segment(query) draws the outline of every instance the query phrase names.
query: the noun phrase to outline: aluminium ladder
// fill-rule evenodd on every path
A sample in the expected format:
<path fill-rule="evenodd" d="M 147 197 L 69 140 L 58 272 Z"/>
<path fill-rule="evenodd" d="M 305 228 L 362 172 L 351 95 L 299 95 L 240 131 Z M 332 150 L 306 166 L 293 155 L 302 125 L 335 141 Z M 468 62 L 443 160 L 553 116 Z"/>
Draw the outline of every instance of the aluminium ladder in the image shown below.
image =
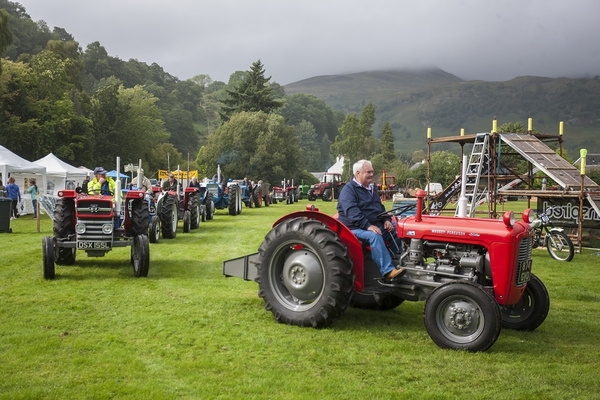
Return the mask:
<path fill-rule="evenodd" d="M 489 171 L 488 163 L 489 159 L 488 149 L 489 133 L 481 133 L 476 135 L 472 150 L 467 167 L 465 189 L 465 196 L 467 199 L 467 216 L 473 217 L 477 206 L 485 202 L 488 196 L 488 189 L 479 190 L 479 181 L 483 171 Z M 458 215 L 458 207 L 455 214 Z"/>

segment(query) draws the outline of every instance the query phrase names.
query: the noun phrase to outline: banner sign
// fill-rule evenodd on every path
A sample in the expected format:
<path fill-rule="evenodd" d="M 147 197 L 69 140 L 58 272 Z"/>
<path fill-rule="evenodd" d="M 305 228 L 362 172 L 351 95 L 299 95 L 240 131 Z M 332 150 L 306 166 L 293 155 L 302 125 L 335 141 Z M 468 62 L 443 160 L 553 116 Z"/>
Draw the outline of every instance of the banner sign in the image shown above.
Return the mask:
<path fill-rule="evenodd" d="M 564 228 L 567 234 L 577 236 L 579 223 L 579 198 L 548 198 L 538 197 L 537 202 L 537 212 L 541 212 L 551 205 L 555 205 L 560 206 L 553 210 L 550 220 L 555 227 L 560 227 Z M 584 247 L 600 248 L 600 217 L 590 204 L 586 197 L 583 203 L 583 223 L 582 242 Z"/>

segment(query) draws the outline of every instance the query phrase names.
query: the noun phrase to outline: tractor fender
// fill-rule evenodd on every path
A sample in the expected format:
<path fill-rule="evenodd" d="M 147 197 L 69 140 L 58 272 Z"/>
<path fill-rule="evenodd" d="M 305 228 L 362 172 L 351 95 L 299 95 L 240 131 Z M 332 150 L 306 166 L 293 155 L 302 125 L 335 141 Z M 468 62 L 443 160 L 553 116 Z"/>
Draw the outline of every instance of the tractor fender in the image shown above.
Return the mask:
<path fill-rule="evenodd" d="M 287 220 L 301 217 L 304 218 L 317 220 L 326 225 L 329 229 L 337 234 L 342 242 L 346 245 L 349 257 L 351 258 L 353 265 L 353 274 L 355 275 L 354 290 L 360 292 L 364 291 L 364 259 L 362 246 L 360 242 L 349 228 L 348 228 L 332 216 L 322 213 L 317 210 L 312 210 L 310 204 L 306 210 L 293 212 L 282 217 L 273 224 L 274 227 Z"/>

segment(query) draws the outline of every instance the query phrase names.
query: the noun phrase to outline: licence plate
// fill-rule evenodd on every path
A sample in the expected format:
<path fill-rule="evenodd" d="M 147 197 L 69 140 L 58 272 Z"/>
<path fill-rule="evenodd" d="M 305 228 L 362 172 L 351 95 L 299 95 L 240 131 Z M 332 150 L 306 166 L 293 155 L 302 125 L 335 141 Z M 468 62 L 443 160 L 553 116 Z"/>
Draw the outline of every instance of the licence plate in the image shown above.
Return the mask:
<path fill-rule="evenodd" d="M 78 243 L 78 248 L 81 249 L 111 249 L 111 243 L 109 242 L 97 242 L 85 241 L 81 241 L 79 242 Z"/>
<path fill-rule="evenodd" d="M 516 285 L 520 285 L 525 283 L 529 281 L 531 273 L 532 265 L 532 259 L 525 261 L 519 263 L 517 270 L 516 283 Z"/>

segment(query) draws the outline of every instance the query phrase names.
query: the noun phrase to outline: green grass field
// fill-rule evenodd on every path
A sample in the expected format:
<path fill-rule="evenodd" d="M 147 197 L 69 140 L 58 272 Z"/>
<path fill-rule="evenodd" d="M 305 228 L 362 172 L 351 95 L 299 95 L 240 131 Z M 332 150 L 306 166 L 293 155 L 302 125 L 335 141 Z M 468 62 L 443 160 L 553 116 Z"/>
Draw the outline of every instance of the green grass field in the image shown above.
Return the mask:
<path fill-rule="evenodd" d="M 134 278 L 129 259 L 129 248 L 112 250 L 105 258 L 88 258 L 80 251 L 75 266 L 56 266 L 57 280 L 43 280 L 41 242 L 44 235 L 51 235 L 52 225 L 47 215 L 42 217 L 40 234 L 36 230 L 36 221 L 26 217 L 11 222 L 13 234 L 0 233 L 0 399 L 78 399 L 82 398 L 185 399 L 253 398 L 262 399 L 405 399 L 597 399 L 600 392 L 600 298 L 599 255 L 587 249 L 569 264 L 552 260 L 545 250 L 534 250 L 534 273 L 545 283 L 550 294 L 551 310 L 544 324 L 534 332 L 503 331 L 494 346 L 484 354 L 442 350 L 431 341 L 424 327 L 422 316 L 424 303 L 406 302 L 392 311 L 376 312 L 348 308 L 343 317 L 327 329 L 300 328 L 276 323 L 257 294 L 257 283 L 221 276 L 223 260 L 255 252 L 274 220 L 288 212 L 304 208 L 306 200 L 293 205 L 277 204 L 268 208 L 246 209 L 238 217 L 227 216 L 224 209 L 188 235 L 179 231 L 176 238 L 151 245 L 149 278 Z M 334 213 L 335 203 L 316 202 L 323 212 Z"/>

